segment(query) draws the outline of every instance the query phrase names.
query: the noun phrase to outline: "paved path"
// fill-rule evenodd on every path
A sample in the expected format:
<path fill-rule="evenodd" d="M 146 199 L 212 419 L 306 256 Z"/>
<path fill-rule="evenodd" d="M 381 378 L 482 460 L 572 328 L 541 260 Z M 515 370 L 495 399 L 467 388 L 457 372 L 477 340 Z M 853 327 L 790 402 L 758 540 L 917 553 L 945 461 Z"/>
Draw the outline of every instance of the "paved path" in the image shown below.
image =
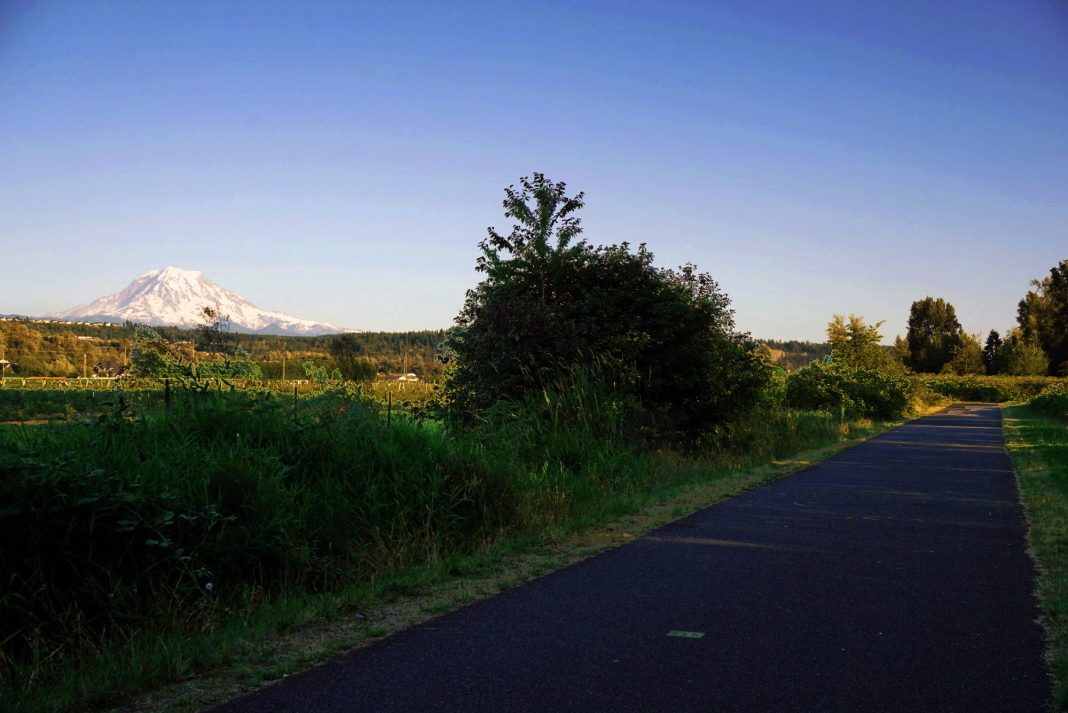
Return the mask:
<path fill-rule="evenodd" d="M 621 547 L 398 634 L 218 708 L 219 713 L 290 711 L 525 711 L 878 712 L 1040 712 L 1051 688 L 1041 659 L 1043 642 L 1033 590 L 1035 570 L 1025 551 L 1025 526 L 1009 461 L 1003 450 L 998 408 L 971 404 L 915 421 L 802 472 L 701 511 Z M 703 638 L 669 637 L 671 631 L 700 632 Z"/>

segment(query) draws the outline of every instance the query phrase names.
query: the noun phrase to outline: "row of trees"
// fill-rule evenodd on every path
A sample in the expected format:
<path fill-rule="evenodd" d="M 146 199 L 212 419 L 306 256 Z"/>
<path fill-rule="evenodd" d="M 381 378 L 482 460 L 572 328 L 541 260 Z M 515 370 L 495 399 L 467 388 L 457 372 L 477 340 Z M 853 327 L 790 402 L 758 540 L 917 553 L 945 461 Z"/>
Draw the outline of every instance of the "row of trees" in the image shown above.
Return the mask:
<path fill-rule="evenodd" d="M 288 377 L 303 376 L 301 364 L 306 362 L 338 368 L 345 374 L 351 373 L 343 363 L 371 362 L 376 372 L 395 373 L 402 371 L 413 371 L 424 377 L 440 374 L 442 367 L 435 354 L 444 337 L 444 329 L 401 332 L 367 332 L 309 337 L 250 334 L 232 331 L 226 317 L 209 308 L 202 316 L 202 324 L 195 328 L 161 327 L 152 328 L 161 339 L 188 353 L 187 360 L 191 362 L 221 361 L 241 347 L 258 364 L 266 377 L 281 378 L 283 360 L 290 366 Z M 114 375 L 129 363 L 138 325 L 131 322 L 107 327 L 59 322 L 43 322 L 26 319 L 0 320 L 0 357 L 18 365 L 7 375 L 72 377 L 97 373 Z M 360 364 L 361 374 L 366 375 L 367 366 Z M 363 378 L 354 371 L 350 378 Z"/>
<path fill-rule="evenodd" d="M 991 330 L 982 344 L 979 335 L 967 334 L 960 325 L 953 305 L 941 298 L 926 297 L 912 304 L 908 321 L 908 331 L 905 339 L 898 338 L 894 346 L 902 362 L 917 372 L 934 373 L 1035 375 L 1041 374 L 1068 375 L 1068 259 L 1051 269 L 1049 277 L 1031 282 L 1033 287 L 1018 304 L 1017 317 L 1018 325 L 1002 337 L 998 331 Z"/>

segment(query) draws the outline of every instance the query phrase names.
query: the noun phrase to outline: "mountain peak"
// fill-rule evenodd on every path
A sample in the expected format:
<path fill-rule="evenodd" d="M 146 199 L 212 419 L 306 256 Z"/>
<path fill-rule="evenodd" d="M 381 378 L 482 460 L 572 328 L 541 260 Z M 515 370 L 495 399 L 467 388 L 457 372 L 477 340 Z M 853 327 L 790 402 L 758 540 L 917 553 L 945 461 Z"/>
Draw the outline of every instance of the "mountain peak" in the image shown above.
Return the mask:
<path fill-rule="evenodd" d="M 333 324 L 310 321 L 257 307 L 235 293 L 219 286 L 201 272 L 172 266 L 168 266 L 142 274 L 121 291 L 98 299 L 86 305 L 77 307 L 52 315 L 62 319 L 106 319 L 122 321 L 128 320 L 155 326 L 195 327 L 202 324 L 204 307 L 212 307 L 221 315 L 228 317 L 233 328 L 238 331 L 272 334 L 317 335 L 345 331 Z"/>
<path fill-rule="evenodd" d="M 189 270 L 174 266 L 169 266 L 146 273 L 140 277 L 153 277 L 161 279 L 175 279 L 196 280 L 205 276 L 201 271 Z"/>

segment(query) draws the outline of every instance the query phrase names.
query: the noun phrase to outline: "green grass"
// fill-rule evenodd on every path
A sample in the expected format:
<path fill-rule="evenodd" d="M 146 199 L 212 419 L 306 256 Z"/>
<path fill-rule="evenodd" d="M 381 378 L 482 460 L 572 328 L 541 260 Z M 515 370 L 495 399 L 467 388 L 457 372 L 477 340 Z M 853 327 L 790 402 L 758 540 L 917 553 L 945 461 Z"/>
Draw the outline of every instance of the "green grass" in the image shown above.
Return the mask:
<path fill-rule="evenodd" d="M 1022 500 L 1029 519 L 1031 549 L 1039 568 L 1038 593 L 1043 611 L 1042 620 L 1048 634 L 1048 658 L 1055 680 L 1054 702 L 1058 710 L 1068 711 L 1068 423 L 1051 418 L 1029 406 L 1011 406 L 1004 409 L 1007 447 L 1016 469 Z"/>
<path fill-rule="evenodd" d="M 619 402 L 590 383 L 506 407 L 480 432 L 456 434 L 396 417 L 388 426 L 376 405 L 334 392 L 298 401 L 265 393 L 177 392 L 169 410 L 156 402 L 52 427 L 0 429 L 0 527 L 8 535 L 0 552 L 1 710 L 63 711 L 102 705 L 208 670 L 251 665 L 246 679 L 272 676 L 329 654 L 353 636 L 327 638 L 294 656 L 267 655 L 257 644 L 378 602 L 425 593 L 457 578 L 482 577 L 488 592 L 552 567 L 553 555 L 517 575 L 498 564 L 521 553 L 539 555 L 552 543 L 680 497 L 663 518 L 736 493 L 796 467 L 782 459 L 880 428 L 875 424 L 849 424 L 827 414 L 765 408 L 698 461 L 630 446 Z M 371 621 L 366 628 L 384 634 L 391 628 Z M 684 498 L 700 486 L 700 503 Z"/>

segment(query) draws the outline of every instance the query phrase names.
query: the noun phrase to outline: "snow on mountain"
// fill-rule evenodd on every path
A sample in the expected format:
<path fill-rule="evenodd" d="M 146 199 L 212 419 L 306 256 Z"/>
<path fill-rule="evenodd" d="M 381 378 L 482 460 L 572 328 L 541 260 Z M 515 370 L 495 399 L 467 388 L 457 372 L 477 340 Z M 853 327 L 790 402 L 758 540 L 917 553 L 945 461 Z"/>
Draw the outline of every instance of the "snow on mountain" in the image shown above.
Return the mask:
<path fill-rule="evenodd" d="M 101 319 L 115 321 L 129 320 L 143 324 L 192 327 L 204 324 L 203 309 L 208 306 L 217 310 L 220 315 L 228 317 L 234 331 L 309 336 L 347 331 L 332 324 L 306 320 L 259 308 L 238 295 L 217 285 L 200 272 L 173 267 L 166 267 L 141 275 L 120 292 L 100 298 L 88 304 L 49 316 L 61 319 Z"/>

